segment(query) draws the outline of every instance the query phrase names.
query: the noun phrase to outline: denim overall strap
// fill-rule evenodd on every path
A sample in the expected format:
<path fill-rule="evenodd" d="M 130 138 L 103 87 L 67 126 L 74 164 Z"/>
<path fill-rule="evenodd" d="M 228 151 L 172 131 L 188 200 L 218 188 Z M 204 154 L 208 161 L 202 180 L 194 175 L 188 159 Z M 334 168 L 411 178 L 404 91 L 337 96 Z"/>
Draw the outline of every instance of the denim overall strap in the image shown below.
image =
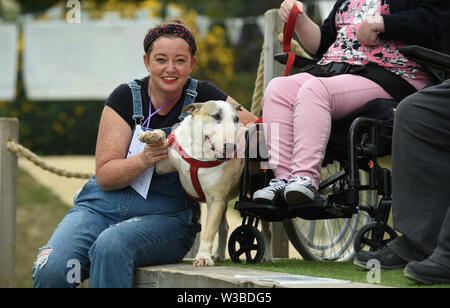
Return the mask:
<path fill-rule="evenodd" d="M 141 86 L 136 83 L 135 81 L 132 81 L 128 83 L 132 93 L 133 103 L 133 115 L 132 117 L 135 122 L 135 125 L 141 125 L 144 118 L 143 114 L 142 103 L 141 94 L 140 89 L 141 91 Z"/>
<path fill-rule="evenodd" d="M 197 89 L 198 84 L 198 80 L 195 79 L 191 77 L 191 80 L 189 88 L 186 91 L 185 99 L 183 107 L 183 110 L 189 105 L 194 102 L 195 102 L 195 98 L 196 98 L 198 94 Z M 183 111 L 179 117 L 179 118 L 181 121 L 189 115 L 185 113 Z"/>

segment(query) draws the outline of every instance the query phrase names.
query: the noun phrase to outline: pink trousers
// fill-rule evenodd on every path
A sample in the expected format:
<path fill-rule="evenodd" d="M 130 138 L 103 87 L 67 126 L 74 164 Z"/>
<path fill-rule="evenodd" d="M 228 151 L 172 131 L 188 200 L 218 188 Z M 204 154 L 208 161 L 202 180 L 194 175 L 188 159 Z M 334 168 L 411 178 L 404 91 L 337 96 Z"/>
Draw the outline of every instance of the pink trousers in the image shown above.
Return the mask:
<path fill-rule="evenodd" d="M 371 100 L 377 98 L 392 98 L 385 90 L 373 81 L 357 75 L 347 74 L 324 78 L 315 77 L 307 73 L 301 73 L 291 76 L 274 78 L 269 84 L 265 92 L 262 103 L 264 123 L 267 123 L 266 134 L 271 165 L 277 178 L 283 177 L 287 174 L 302 176 L 309 176 L 317 187 L 319 187 L 321 166 L 330 134 L 332 121 L 340 118 L 358 109 Z M 418 90 L 427 85 L 426 81 L 421 80 L 411 82 Z"/>

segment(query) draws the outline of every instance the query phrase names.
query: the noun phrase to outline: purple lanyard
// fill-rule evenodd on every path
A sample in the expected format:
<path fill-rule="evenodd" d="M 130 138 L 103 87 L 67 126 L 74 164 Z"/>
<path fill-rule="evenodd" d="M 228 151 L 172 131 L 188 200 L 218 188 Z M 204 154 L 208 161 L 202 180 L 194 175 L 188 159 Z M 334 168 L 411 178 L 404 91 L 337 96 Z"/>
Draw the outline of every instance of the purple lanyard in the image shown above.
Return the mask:
<path fill-rule="evenodd" d="M 145 122 L 141 125 L 144 126 L 146 125 L 146 129 L 148 130 L 150 125 L 151 117 L 153 116 L 167 106 L 173 102 L 177 99 L 179 98 L 179 96 L 173 99 L 167 103 L 165 104 L 157 110 L 155 112 L 151 113 L 152 100 L 151 99 L 151 92 L 149 98 L 150 99 L 149 104 L 149 117 L 144 121 Z"/>

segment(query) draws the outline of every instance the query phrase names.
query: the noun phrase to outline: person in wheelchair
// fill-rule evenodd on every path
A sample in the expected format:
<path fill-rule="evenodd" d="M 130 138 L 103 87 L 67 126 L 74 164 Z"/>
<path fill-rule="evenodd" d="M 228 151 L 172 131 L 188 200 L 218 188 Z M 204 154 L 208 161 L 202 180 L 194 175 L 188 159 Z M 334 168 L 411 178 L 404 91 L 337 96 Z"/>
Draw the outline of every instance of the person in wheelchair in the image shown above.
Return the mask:
<path fill-rule="evenodd" d="M 426 87 L 430 82 L 429 76 L 418 63 L 413 62 L 400 53 L 399 48 L 406 44 L 415 44 L 438 50 L 442 50 L 440 36 L 450 21 L 450 2 L 446 0 L 401 1 L 363 0 L 338 0 L 328 17 L 321 26 L 317 25 L 305 14 L 302 1 L 286 0 L 281 4 L 279 15 L 282 21 L 287 22 L 294 6 L 299 10 L 295 22 L 295 31 L 303 46 L 319 60 L 316 64 L 304 67 L 300 73 L 291 76 L 274 78 L 269 84 L 262 101 L 263 122 L 267 124 L 266 136 L 270 161 L 275 177 L 268 186 L 253 193 L 253 201 L 260 203 L 273 203 L 281 197 L 289 204 L 297 204 L 317 199 L 321 168 L 330 134 L 332 121 L 344 117 L 376 98 L 394 99 L 398 101 L 411 94 Z M 272 135 L 272 131 L 278 131 L 278 136 Z M 271 129 L 275 124 L 279 129 Z"/>
<path fill-rule="evenodd" d="M 393 201 L 393 217 L 394 227 L 403 234 L 387 244 L 385 248 L 374 251 L 361 251 L 356 254 L 354 264 L 365 268 L 368 261 L 372 259 L 379 260 L 382 269 L 404 269 L 405 276 L 414 280 L 427 284 L 450 283 L 450 182 L 448 178 L 450 171 L 450 166 L 448 162 L 450 158 L 450 79 L 447 79 L 443 84 L 428 88 L 408 97 L 400 103 L 395 113 L 392 149 Z"/>

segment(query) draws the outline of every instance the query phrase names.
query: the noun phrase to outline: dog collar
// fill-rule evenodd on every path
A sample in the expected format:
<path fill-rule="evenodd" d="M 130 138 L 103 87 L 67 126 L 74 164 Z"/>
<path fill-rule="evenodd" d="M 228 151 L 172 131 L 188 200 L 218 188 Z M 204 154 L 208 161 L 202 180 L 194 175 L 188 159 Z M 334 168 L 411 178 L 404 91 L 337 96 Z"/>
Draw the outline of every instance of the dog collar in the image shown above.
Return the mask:
<path fill-rule="evenodd" d="M 188 196 L 192 199 L 199 202 L 205 202 L 206 199 L 198 178 L 198 168 L 210 168 L 218 166 L 229 159 L 222 160 L 206 161 L 201 161 L 193 158 L 186 154 L 186 153 L 179 144 L 176 139 L 174 132 L 172 132 L 168 137 L 168 143 L 190 166 L 190 173 L 191 181 L 195 190 L 199 197 L 195 197 L 189 194 L 183 186 L 183 188 Z"/>

